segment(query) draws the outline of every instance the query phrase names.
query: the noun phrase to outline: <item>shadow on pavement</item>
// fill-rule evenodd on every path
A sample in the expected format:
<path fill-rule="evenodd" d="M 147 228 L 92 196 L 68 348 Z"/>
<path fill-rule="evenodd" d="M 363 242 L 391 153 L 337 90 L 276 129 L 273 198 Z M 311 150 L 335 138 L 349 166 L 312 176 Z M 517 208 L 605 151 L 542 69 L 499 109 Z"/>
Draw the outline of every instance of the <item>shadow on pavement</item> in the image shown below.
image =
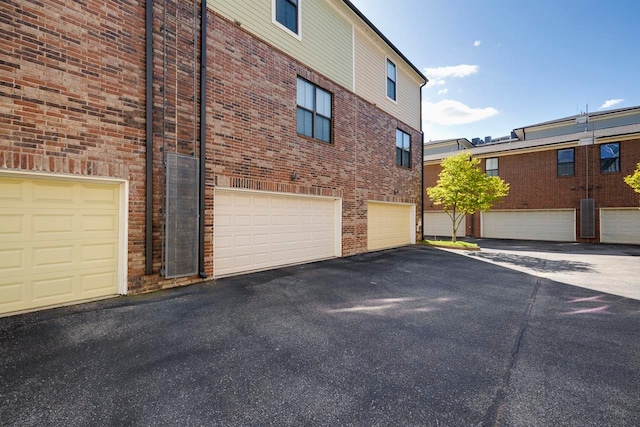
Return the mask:
<path fill-rule="evenodd" d="M 465 238 L 464 240 L 472 243 L 476 243 L 484 249 L 506 250 L 513 251 L 536 252 L 565 253 L 589 255 L 639 256 L 640 256 L 640 245 L 611 244 L 589 243 L 567 242 L 530 241 L 522 240 L 498 239 L 472 238 Z"/>
<path fill-rule="evenodd" d="M 479 252 L 469 254 L 469 256 L 485 259 L 497 263 L 508 263 L 516 266 L 525 267 L 540 272 L 548 273 L 555 272 L 588 272 L 592 270 L 591 264 L 585 262 L 562 260 L 550 260 L 528 256 L 511 254 Z"/>

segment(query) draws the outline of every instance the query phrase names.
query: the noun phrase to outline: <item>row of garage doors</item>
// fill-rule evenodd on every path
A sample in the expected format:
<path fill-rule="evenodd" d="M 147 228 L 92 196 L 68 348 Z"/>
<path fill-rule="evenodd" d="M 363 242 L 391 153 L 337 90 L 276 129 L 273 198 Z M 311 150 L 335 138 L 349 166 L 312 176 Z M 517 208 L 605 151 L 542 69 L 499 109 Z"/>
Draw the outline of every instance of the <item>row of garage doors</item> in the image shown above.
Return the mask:
<path fill-rule="evenodd" d="M 214 229 L 214 268 L 216 278 L 224 276 L 337 257 L 342 255 L 342 199 L 334 198 L 224 189 L 217 189 L 215 196 Z M 415 206 L 410 204 L 376 202 L 370 201 L 367 205 L 367 224 L 368 250 L 377 250 L 415 243 Z"/>
<path fill-rule="evenodd" d="M 560 241 L 576 241 L 576 211 L 572 209 L 556 209 L 552 210 L 517 210 L 491 211 L 481 213 L 481 236 L 485 238 Z M 640 208 L 601 208 L 600 213 L 600 239 L 602 243 L 640 244 Z M 450 236 L 452 227 L 450 218 L 445 212 L 424 212 L 423 220 L 426 236 Z M 458 230 L 458 236 L 465 236 L 466 225 L 464 219 Z"/>
<path fill-rule="evenodd" d="M 127 271 L 127 184 L 123 181 L 93 180 L 54 178 L 21 174 L 0 175 L 0 314 L 16 312 L 101 298 L 126 293 Z M 217 277 L 342 256 L 342 199 L 234 190 L 217 189 L 216 194 L 214 223 L 214 270 Z M 415 243 L 415 205 L 372 202 L 367 203 L 368 250 L 375 250 Z"/>

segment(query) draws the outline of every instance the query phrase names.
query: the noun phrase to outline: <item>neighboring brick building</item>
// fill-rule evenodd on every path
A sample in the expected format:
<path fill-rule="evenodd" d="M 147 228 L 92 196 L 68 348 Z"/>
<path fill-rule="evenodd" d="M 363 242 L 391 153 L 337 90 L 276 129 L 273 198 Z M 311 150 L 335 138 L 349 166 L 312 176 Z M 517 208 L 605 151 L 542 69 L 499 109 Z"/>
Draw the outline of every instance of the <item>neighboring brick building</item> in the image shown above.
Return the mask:
<path fill-rule="evenodd" d="M 486 172 L 498 175 L 511 185 L 509 195 L 487 212 L 467 216 L 463 229 L 467 236 L 521 239 L 640 244 L 640 198 L 622 178 L 632 173 L 640 159 L 640 106 L 574 116 L 516 129 L 512 133 L 511 137 L 502 140 L 463 142 L 459 140 L 439 141 L 425 144 L 424 171 L 425 189 L 436 184 L 441 158 L 465 148 L 473 157 L 480 158 Z M 450 222 L 437 206 L 432 206 L 427 197 L 425 201 L 424 226 L 426 235 L 450 235 Z"/>
<path fill-rule="evenodd" d="M 199 2 L 152 0 L 153 16 L 146 15 L 145 2 L 3 2 L 0 8 L 0 29 L 4 42 L 0 61 L 0 314 L 187 284 L 231 274 L 352 254 L 411 243 L 421 234 L 416 207 L 422 205 L 421 164 L 420 89 L 427 80 L 349 1 L 329 0 L 209 2 L 204 22 Z M 206 35 L 206 58 L 200 52 L 202 21 Z"/>

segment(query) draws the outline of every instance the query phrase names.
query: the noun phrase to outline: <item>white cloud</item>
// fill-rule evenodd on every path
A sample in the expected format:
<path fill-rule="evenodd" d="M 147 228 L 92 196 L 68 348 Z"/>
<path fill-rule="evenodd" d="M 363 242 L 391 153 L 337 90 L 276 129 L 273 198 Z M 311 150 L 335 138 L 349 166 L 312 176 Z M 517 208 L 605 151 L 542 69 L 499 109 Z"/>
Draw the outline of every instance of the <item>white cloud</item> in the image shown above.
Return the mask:
<path fill-rule="evenodd" d="M 446 84 L 446 81 L 442 79 L 431 79 L 431 77 L 425 87 L 428 88 L 436 86 L 441 86 Z"/>
<path fill-rule="evenodd" d="M 475 46 L 473 47 L 477 47 L 481 45 L 481 41 L 479 40 L 475 40 L 473 45 Z"/>
<path fill-rule="evenodd" d="M 447 94 L 449 90 L 446 88 L 442 89 L 441 89 L 436 93 L 439 95 Z"/>
<path fill-rule="evenodd" d="M 437 80 L 441 80 L 445 78 L 450 77 L 463 78 L 473 74 L 477 73 L 479 68 L 478 65 L 461 64 L 456 66 L 448 66 L 432 68 L 425 68 L 424 71 L 425 75 L 430 79 Z"/>
<path fill-rule="evenodd" d="M 606 101 L 605 102 L 601 107 L 600 105 L 599 109 L 604 109 L 612 107 L 623 102 L 625 100 L 623 99 L 611 99 Z"/>
<path fill-rule="evenodd" d="M 432 68 L 425 68 L 423 73 L 428 77 L 429 81 L 426 86 L 426 88 L 437 86 L 441 86 L 446 84 L 446 78 L 463 78 L 478 72 L 479 67 L 476 65 L 461 64 L 456 66 L 448 66 Z"/>
<path fill-rule="evenodd" d="M 434 103 L 427 101 L 423 102 L 423 121 L 443 125 L 460 125 L 480 121 L 499 114 L 498 110 L 492 107 L 480 108 L 472 108 L 458 101 L 446 99 Z"/>

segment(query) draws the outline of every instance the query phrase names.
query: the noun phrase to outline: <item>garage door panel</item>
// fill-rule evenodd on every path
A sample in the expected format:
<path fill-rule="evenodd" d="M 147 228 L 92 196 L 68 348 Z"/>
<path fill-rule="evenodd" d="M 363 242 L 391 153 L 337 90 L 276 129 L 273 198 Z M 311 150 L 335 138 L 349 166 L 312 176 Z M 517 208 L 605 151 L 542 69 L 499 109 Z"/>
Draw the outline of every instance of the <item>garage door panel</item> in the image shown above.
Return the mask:
<path fill-rule="evenodd" d="M 117 228 L 117 222 L 118 218 L 113 213 L 105 215 L 95 214 L 85 214 L 81 215 L 81 229 L 83 233 L 94 233 L 107 232 L 110 236 Z"/>
<path fill-rule="evenodd" d="M 423 213 L 423 227 L 425 236 L 445 236 L 450 237 L 452 234 L 452 221 L 450 216 L 444 211 L 429 211 Z M 466 236 L 466 217 L 463 217 L 457 229 L 457 236 Z"/>
<path fill-rule="evenodd" d="M 81 200 L 85 206 L 110 206 L 116 209 L 119 201 L 119 190 L 115 187 L 112 188 L 98 185 L 85 184 L 84 188 L 90 191 L 81 191 Z"/>
<path fill-rule="evenodd" d="M 38 238 L 49 239 L 55 237 L 57 238 L 64 237 L 64 234 L 73 233 L 74 214 L 34 214 L 32 217 L 34 238 Z"/>
<path fill-rule="evenodd" d="M 93 265 L 100 263 L 107 263 L 113 266 L 113 262 L 117 255 L 117 245 L 114 241 L 113 243 L 87 244 L 81 245 L 81 261 L 84 263 L 90 263 Z"/>
<path fill-rule="evenodd" d="M 5 189 L 8 193 L 0 195 L 0 292 L 0 313 L 25 310 L 105 296 L 118 294 L 119 228 L 120 208 L 119 203 L 120 185 L 113 183 L 93 183 L 76 180 L 62 180 L 39 178 L 20 178 L 0 176 L 0 189 Z"/>
<path fill-rule="evenodd" d="M 70 300 L 73 296 L 74 280 L 74 276 L 69 274 L 47 274 L 45 275 L 35 275 L 32 282 L 33 296 L 33 300 L 36 302 L 43 302 L 46 304 L 51 304 L 58 303 Z"/>
<path fill-rule="evenodd" d="M 636 208 L 628 209 L 618 209 L 613 208 L 609 209 L 600 209 L 601 236 L 601 243 L 607 243 L 630 244 L 640 244 L 640 209 Z"/>
<path fill-rule="evenodd" d="M 334 241 L 336 237 L 335 212 L 337 205 L 336 200 L 323 198 L 316 200 L 310 197 L 229 190 L 216 190 L 215 203 L 214 257 L 216 277 L 249 271 L 271 268 L 278 266 L 328 258 L 336 256 Z M 234 220 L 217 221 L 222 213 Z M 317 234 L 323 235 L 324 240 L 316 240 Z"/>
<path fill-rule="evenodd" d="M 24 234 L 26 228 L 24 225 L 25 220 L 25 215 L 21 214 L 4 214 L 0 216 L 0 240 L 12 238 L 12 239 L 19 238 L 18 236 Z"/>
<path fill-rule="evenodd" d="M 0 313 L 4 312 L 15 311 L 19 305 L 23 298 L 23 290 L 25 287 L 25 281 L 17 281 L 5 281 L 5 283 L 0 283 Z"/>
<path fill-rule="evenodd" d="M 23 188 L 24 180 L 20 179 L 12 178 L 5 178 L 0 181 L 0 202 L 16 202 L 20 201 L 24 202 L 25 192 Z"/>
<path fill-rule="evenodd" d="M 368 250 L 375 250 L 401 246 L 406 245 L 411 243 L 411 237 L 412 226 L 411 222 L 413 205 L 368 202 L 367 226 L 368 232 Z"/>
<path fill-rule="evenodd" d="M 486 238 L 494 238 L 553 241 L 575 241 L 575 210 L 532 210 L 510 211 L 491 211 L 482 213 L 482 236 Z"/>
<path fill-rule="evenodd" d="M 21 274 L 23 270 L 23 259 L 25 250 L 21 248 L 12 248 L 4 250 L 0 250 L 0 270 L 6 274 L 11 274 L 12 272 L 15 274 Z"/>
<path fill-rule="evenodd" d="M 271 225 L 274 226 L 281 226 L 285 225 L 285 216 L 283 215 L 274 214 L 271 218 Z"/>
<path fill-rule="evenodd" d="M 83 294 L 87 295 L 93 292 L 100 294 L 103 294 L 105 290 L 111 289 L 113 281 L 117 278 L 112 270 L 109 270 L 101 273 L 86 274 L 81 276 L 81 282 L 82 290 Z"/>
<path fill-rule="evenodd" d="M 256 214 L 254 217 L 254 226 L 263 226 L 268 227 L 269 223 L 269 217 L 266 215 Z"/>
<path fill-rule="evenodd" d="M 57 269 L 65 269 L 74 265 L 74 245 L 57 245 L 53 246 L 33 247 L 33 260 L 32 264 L 35 272 L 44 269 L 54 268 Z"/>
<path fill-rule="evenodd" d="M 56 206 L 61 204 L 66 205 L 71 205 L 74 201 L 74 193 L 73 184 L 69 183 L 40 181 L 38 182 L 34 182 L 32 187 L 33 197 L 33 201 L 36 203 Z"/>

